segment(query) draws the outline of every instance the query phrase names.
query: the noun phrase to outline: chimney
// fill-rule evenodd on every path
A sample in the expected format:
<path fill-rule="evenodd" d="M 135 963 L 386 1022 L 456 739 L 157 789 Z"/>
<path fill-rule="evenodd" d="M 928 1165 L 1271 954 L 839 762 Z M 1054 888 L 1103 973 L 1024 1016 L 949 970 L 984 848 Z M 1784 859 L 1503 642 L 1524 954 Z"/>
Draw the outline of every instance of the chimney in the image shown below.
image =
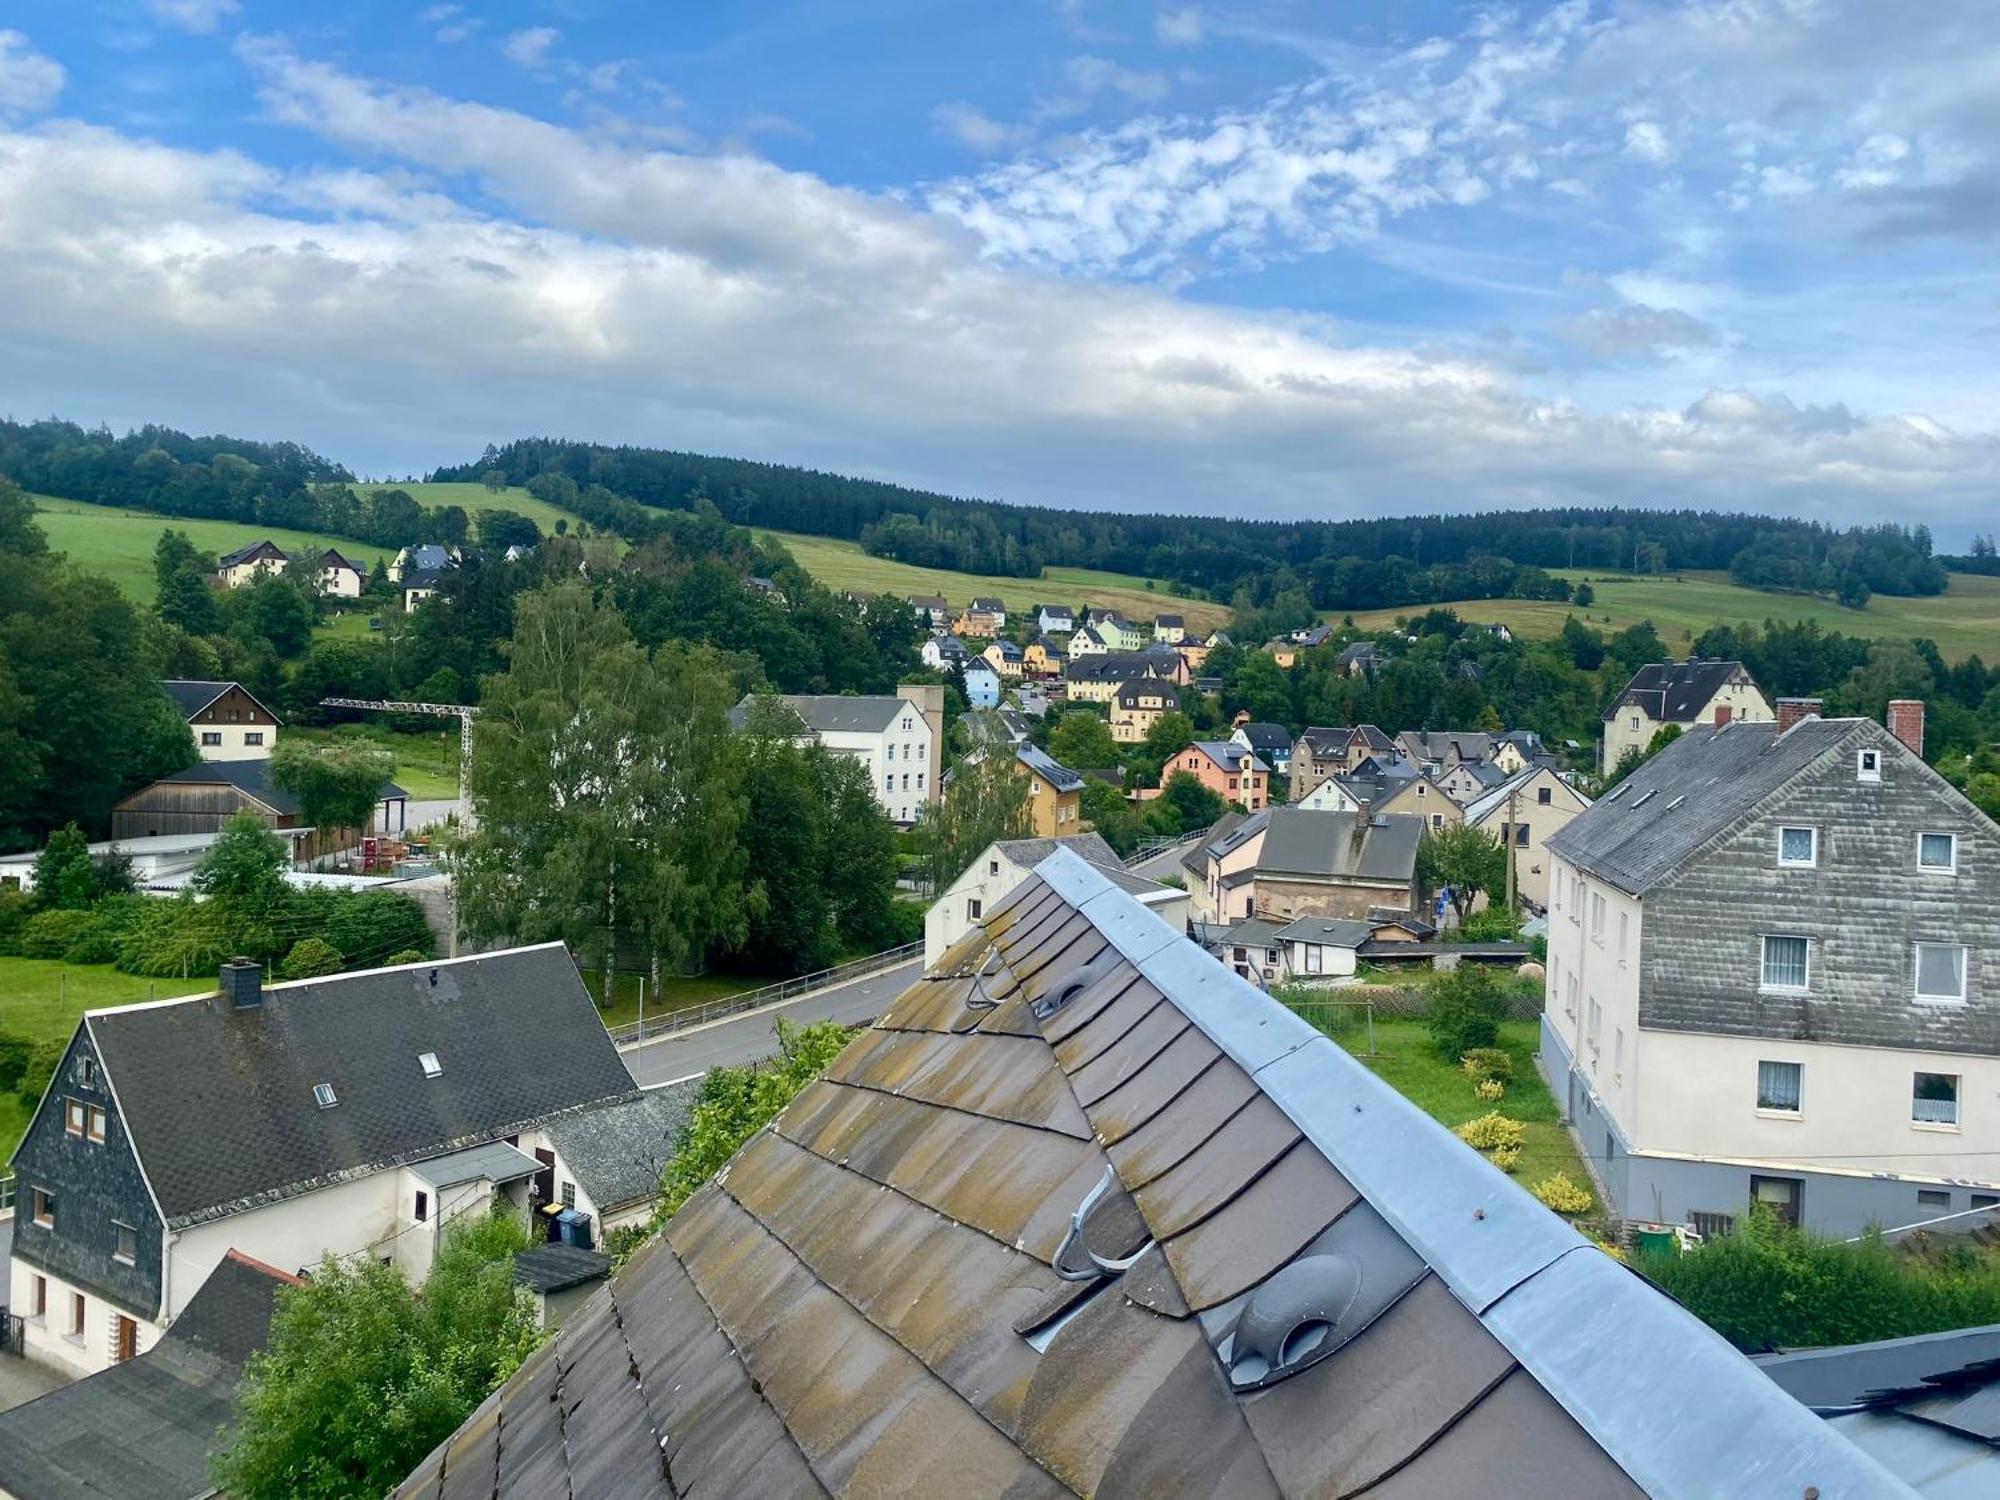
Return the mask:
<path fill-rule="evenodd" d="M 945 687 L 940 684 L 899 684 L 896 692 L 918 709 L 930 731 L 926 803 L 935 803 L 942 794 L 941 776 L 944 739 Z"/>
<path fill-rule="evenodd" d="M 229 959 L 220 968 L 220 989 L 223 1009 L 232 1011 L 259 1008 L 262 998 L 262 966 L 247 957 L 237 956 Z"/>
<path fill-rule="evenodd" d="M 1925 721 L 1925 705 L 1923 700 L 1898 699 L 1890 701 L 1887 706 L 1887 726 L 1890 732 L 1921 760 L 1924 753 Z"/>
<path fill-rule="evenodd" d="M 1779 699 L 1776 705 L 1776 731 L 1781 735 L 1806 718 L 1822 716 L 1824 704 L 1822 699 L 1814 697 L 1792 697 Z"/>

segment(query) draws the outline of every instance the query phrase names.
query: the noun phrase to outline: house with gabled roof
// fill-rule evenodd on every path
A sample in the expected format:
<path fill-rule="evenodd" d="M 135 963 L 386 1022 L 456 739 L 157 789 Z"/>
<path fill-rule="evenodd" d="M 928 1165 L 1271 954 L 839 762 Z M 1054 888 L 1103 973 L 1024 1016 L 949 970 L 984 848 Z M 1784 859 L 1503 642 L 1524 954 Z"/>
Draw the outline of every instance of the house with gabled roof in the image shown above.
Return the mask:
<path fill-rule="evenodd" d="M 1012 745 L 1016 770 L 1029 781 L 1029 831 L 1037 837 L 1060 838 L 1076 834 L 1081 828 L 1081 793 L 1083 778 L 1076 772 L 1060 764 L 1039 747 L 1024 741 Z"/>
<path fill-rule="evenodd" d="M 1294 743 L 1291 767 L 1291 800 L 1297 803 L 1328 777 L 1352 773 L 1367 759 L 1387 760 L 1398 756 L 1397 744 L 1374 724 L 1355 726 L 1309 726 Z"/>
<path fill-rule="evenodd" d="M 1155 616 L 1152 629 L 1153 639 L 1157 642 L 1178 646 L 1186 639 L 1185 621 L 1180 614 L 1160 614 Z"/>
<path fill-rule="evenodd" d="M 162 777 L 115 803 L 110 826 L 115 841 L 193 834 L 217 835 L 236 814 L 250 812 L 279 834 L 306 829 L 302 805 L 295 795 L 272 784 L 267 759 L 201 760 L 179 772 Z M 407 828 L 408 792 L 395 783 L 385 782 L 366 830 L 313 828 L 294 837 L 296 858 L 309 861 L 351 845 L 357 837 L 369 834 L 399 834 Z"/>
<path fill-rule="evenodd" d="M 320 569 L 317 581 L 320 592 L 330 597 L 345 598 L 358 598 L 367 586 L 367 571 L 335 549 L 329 547 L 320 557 Z"/>
<path fill-rule="evenodd" d="M 385 1257 L 421 1280 L 449 1221 L 504 1197 L 523 1211 L 556 1198 L 561 1165 L 546 1129 L 558 1117 L 638 1096 L 564 947 L 554 944 L 266 986 L 259 964 L 230 960 L 215 994 L 85 1013 L 12 1159 L 20 1200 L 13 1236 L 9 1306 L 24 1313 L 27 1357 L 84 1375 L 151 1348 L 232 1248 L 288 1271 L 309 1270 L 325 1254 Z"/>
<path fill-rule="evenodd" d="M 1071 851 L 1178 931 L 1186 925 L 1187 892 L 1125 870 L 1114 849 L 1095 831 L 1083 831 L 1061 837 L 1035 837 L 994 841 L 927 908 L 925 926 L 925 963 L 934 963 L 979 927 L 986 914 L 994 911 L 1017 886 L 1032 876 L 1035 867 L 1058 847 Z"/>
<path fill-rule="evenodd" d="M 1630 751 L 1644 752 L 1658 732 L 1670 725 L 1685 729 L 1701 724 L 1723 724 L 1735 719 L 1751 722 L 1773 722 L 1776 712 L 1742 662 L 1693 658 L 1643 665 L 1604 712 L 1599 764 L 1601 773 L 1608 775 Z"/>
<path fill-rule="evenodd" d="M 1415 908 L 1416 851 L 1424 827 L 1418 818 L 1277 806 L 1246 815 L 1225 815 L 1183 861 L 1190 874 L 1191 916 L 1196 922 L 1227 923 L 1251 916 L 1287 920 L 1304 915 L 1365 918 L 1374 910 L 1411 910 Z"/>
<path fill-rule="evenodd" d="M 1281 724 L 1246 720 L 1234 724 L 1231 740 L 1256 753 L 1275 777 L 1285 778 L 1288 786 L 1294 741 L 1290 731 Z"/>
<path fill-rule="evenodd" d="M 1120 682 L 1111 697 L 1109 716 L 1112 739 L 1120 743 L 1131 744 L 1141 742 L 1163 715 L 1180 709 L 1180 692 L 1172 681 L 1158 677 L 1144 676 Z"/>
<path fill-rule="evenodd" d="M 1905 1495 L 1906 1488 L 1643 1278 L 1616 1262 L 1304 1020 L 1182 939 L 1103 873 L 1059 848 L 918 979 L 403 1483 L 398 1500 L 667 1500 L 687 1494 L 1061 1497 L 1580 1497 L 1603 1500 Z"/>
<path fill-rule="evenodd" d="M 832 753 L 854 759 L 866 769 L 877 800 L 891 820 L 906 826 L 920 819 L 939 796 L 936 762 L 941 716 L 928 713 L 915 699 L 927 689 L 913 684 L 895 695 L 777 695 L 775 700 L 799 719 L 800 737 L 812 740 Z M 758 695 L 749 695 L 730 711 L 731 723 L 741 729 Z"/>
<path fill-rule="evenodd" d="M 939 595 L 910 595 L 907 601 L 919 622 L 932 629 L 944 629 L 949 625 L 951 617 L 950 606 L 944 597 Z"/>
<path fill-rule="evenodd" d="M 237 681 L 167 679 L 160 686 L 189 725 L 202 761 L 267 760 L 284 721 Z"/>
<path fill-rule="evenodd" d="M 1239 804 L 1247 811 L 1256 812 L 1268 804 L 1269 768 L 1254 751 L 1235 741 L 1210 741 L 1196 740 L 1165 762 L 1162 771 L 1162 780 L 1178 772 L 1185 772 L 1222 798 L 1225 804 Z"/>
<path fill-rule="evenodd" d="M 218 558 L 218 577 L 224 586 L 232 589 L 249 584 L 264 576 L 274 576 L 286 572 L 290 557 L 275 543 L 267 538 L 224 554 Z"/>
<path fill-rule="evenodd" d="M 1068 605 L 1048 604 L 1038 604 L 1034 610 L 1037 630 L 1042 633 L 1068 635 L 1074 631 L 1076 622 L 1073 610 Z"/>
<path fill-rule="evenodd" d="M 1464 804 L 1462 821 L 1493 835 L 1510 851 L 1516 893 L 1535 910 L 1546 911 L 1552 890 L 1549 842 L 1591 805 L 1591 801 L 1546 763 L 1531 765 Z"/>

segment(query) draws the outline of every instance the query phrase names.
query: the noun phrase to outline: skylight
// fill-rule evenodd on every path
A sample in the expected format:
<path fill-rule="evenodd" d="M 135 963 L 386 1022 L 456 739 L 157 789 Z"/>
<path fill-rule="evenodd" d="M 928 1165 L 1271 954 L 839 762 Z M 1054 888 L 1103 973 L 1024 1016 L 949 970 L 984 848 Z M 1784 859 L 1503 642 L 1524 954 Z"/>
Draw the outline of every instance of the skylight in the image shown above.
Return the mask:
<path fill-rule="evenodd" d="M 318 1108 L 327 1109 L 335 1106 L 338 1101 L 333 1087 L 329 1083 L 322 1082 L 315 1084 L 313 1092 Z"/>
<path fill-rule="evenodd" d="M 418 1060 L 426 1078 L 435 1078 L 441 1076 L 442 1070 L 440 1060 L 435 1052 L 427 1051 L 419 1054 Z"/>

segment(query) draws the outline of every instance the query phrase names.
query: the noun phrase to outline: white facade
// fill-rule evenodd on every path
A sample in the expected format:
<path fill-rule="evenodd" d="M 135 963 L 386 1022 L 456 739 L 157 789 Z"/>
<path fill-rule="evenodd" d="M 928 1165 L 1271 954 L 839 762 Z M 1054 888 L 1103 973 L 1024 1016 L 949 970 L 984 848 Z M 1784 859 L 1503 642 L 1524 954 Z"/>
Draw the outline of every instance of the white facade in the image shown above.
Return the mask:
<path fill-rule="evenodd" d="M 919 708 L 905 698 L 885 728 L 878 732 L 857 730 L 816 730 L 820 743 L 830 752 L 849 756 L 864 764 L 879 803 L 894 822 L 906 825 L 921 819 L 925 809 L 936 801 L 938 789 L 931 775 L 931 730 Z"/>
<path fill-rule="evenodd" d="M 24 1357 L 77 1379 L 117 1364 L 121 1320 L 131 1326 L 131 1353 L 143 1353 L 157 1343 L 166 1325 L 137 1317 L 101 1296 L 18 1259 L 10 1259 L 9 1311 L 22 1317 Z"/>
<path fill-rule="evenodd" d="M 358 598 L 363 591 L 365 580 L 358 570 L 352 567 L 335 565 L 322 568 L 318 580 L 319 590 L 326 596 L 344 598 Z"/>
<path fill-rule="evenodd" d="M 1600 769 L 1607 776 L 1629 750 L 1644 751 L 1665 723 L 1637 705 L 1621 702 L 1603 722 Z M 1675 721 L 1684 728 L 1692 724 L 1710 725 L 1729 719 L 1751 722 L 1773 722 L 1777 716 L 1771 704 L 1746 672 L 1741 680 L 1725 683 L 1690 721 Z"/>
<path fill-rule="evenodd" d="M 256 581 L 260 576 L 282 574 L 287 570 L 288 560 L 282 556 L 264 558 L 219 569 L 219 575 L 226 587 L 233 589 Z"/>
<path fill-rule="evenodd" d="M 1362 811 L 1361 802 L 1338 784 L 1334 778 L 1329 777 L 1319 783 L 1301 799 L 1292 805 L 1317 810 L 1355 812 Z"/>
<path fill-rule="evenodd" d="M 1284 949 L 1285 979 L 1308 986 L 1318 981 L 1352 977 L 1357 972 L 1358 962 L 1357 949 L 1343 944 L 1318 943 L 1292 939 L 1285 942 Z"/>

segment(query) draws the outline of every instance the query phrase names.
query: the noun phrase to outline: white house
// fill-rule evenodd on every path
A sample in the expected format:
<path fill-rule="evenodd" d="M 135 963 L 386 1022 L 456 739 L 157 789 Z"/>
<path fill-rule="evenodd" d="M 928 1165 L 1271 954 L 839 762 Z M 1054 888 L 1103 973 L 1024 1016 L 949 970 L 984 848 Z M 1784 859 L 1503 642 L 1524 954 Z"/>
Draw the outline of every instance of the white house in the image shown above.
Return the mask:
<path fill-rule="evenodd" d="M 925 667 L 939 671 L 945 671 L 969 660 L 972 654 L 962 640 L 949 634 L 938 634 L 927 637 L 920 649 L 920 657 Z"/>
<path fill-rule="evenodd" d="M 1548 907 L 1551 885 L 1548 843 L 1592 804 L 1547 763 L 1529 768 L 1466 804 L 1463 822 L 1490 833 L 1511 851 L 1516 892 L 1540 911 Z"/>
<path fill-rule="evenodd" d="M 328 549 L 322 556 L 318 582 L 321 593 L 331 597 L 358 598 L 366 587 L 366 572 L 335 549 Z"/>
<path fill-rule="evenodd" d="M 238 682 L 230 681 L 167 679 L 160 686 L 189 726 L 202 761 L 266 760 L 270 756 L 283 721 Z"/>
<path fill-rule="evenodd" d="M 1685 730 L 1699 724 L 1724 724 L 1734 720 L 1770 723 L 1777 715 L 1743 663 L 1736 661 L 1690 659 L 1684 662 L 1656 663 L 1642 666 L 1601 718 L 1600 771 L 1608 775 L 1629 751 L 1644 751 L 1660 730 L 1672 724 Z"/>
<path fill-rule="evenodd" d="M 403 583 L 410 573 L 437 573 L 461 560 L 458 549 L 437 543 L 422 543 L 401 548 L 386 568 L 387 576 L 394 582 Z"/>
<path fill-rule="evenodd" d="M 1188 897 L 1185 890 L 1147 879 L 1124 869 L 1116 854 L 1100 835 L 1091 832 L 1062 838 L 1029 838 L 997 841 L 987 847 L 931 905 L 925 920 L 925 965 L 935 964 L 944 953 L 979 927 L 983 919 L 1030 874 L 1042 859 L 1059 847 L 1074 852 L 1176 930 L 1186 930 Z"/>
<path fill-rule="evenodd" d="M 1893 733 L 1866 719 L 1823 720 L 1813 704 L 1783 702 L 1777 722 L 1695 726 L 1554 836 L 1542 1061 L 1619 1214 L 1721 1232 L 1756 1202 L 1823 1232 L 1847 1235 L 2000 1204 L 2000 968 L 2000 829 L 1921 760 L 1922 704 L 1891 704 Z"/>
<path fill-rule="evenodd" d="M 1036 606 L 1037 631 L 1045 635 L 1053 634 L 1068 635 L 1075 630 L 1075 618 L 1070 606 L 1044 604 Z"/>
<path fill-rule="evenodd" d="M 919 820 L 940 795 L 934 757 L 938 724 L 911 696 L 780 695 L 779 700 L 799 718 L 805 734 L 833 753 L 850 757 L 864 765 L 879 804 L 893 821 L 906 826 Z M 754 700 L 746 697 L 730 714 L 740 728 Z"/>
<path fill-rule="evenodd" d="M 560 943 L 265 987 L 259 965 L 239 960 L 224 966 L 218 994 L 85 1013 L 13 1158 L 19 1201 L 12 1248 L 10 1307 L 23 1317 L 27 1356 L 84 1375 L 148 1349 L 232 1248 L 286 1271 L 309 1270 L 326 1254 L 382 1258 L 421 1280 L 451 1220 L 502 1200 L 525 1212 L 559 1198 L 558 1182 L 577 1179 L 554 1142 L 563 1118 L 641 1097 Z M 632 1129 L 633 1153 L 650 1151 L 646 1130 Z"/>
<path fill-rule="evenodd" d="M 287 554 L 268 538 L 220 556 L 218 560 L 218 576 L 226 586 L 233 589 L 253 582 L 261 576 L 285 573 L 289 560 Z"/>
<path fill-rule="evenodd" d="M 1298 919 L 1279 929 L 1274 936 L 1282 946 L 1284 974 L 1288 981 L 1310 985 L 1353 976 L 1357 970 L 1359 948 L 1372 936 L 1372 925 L 1365 920 L 1330 918 L 1313 916 Z"/>

